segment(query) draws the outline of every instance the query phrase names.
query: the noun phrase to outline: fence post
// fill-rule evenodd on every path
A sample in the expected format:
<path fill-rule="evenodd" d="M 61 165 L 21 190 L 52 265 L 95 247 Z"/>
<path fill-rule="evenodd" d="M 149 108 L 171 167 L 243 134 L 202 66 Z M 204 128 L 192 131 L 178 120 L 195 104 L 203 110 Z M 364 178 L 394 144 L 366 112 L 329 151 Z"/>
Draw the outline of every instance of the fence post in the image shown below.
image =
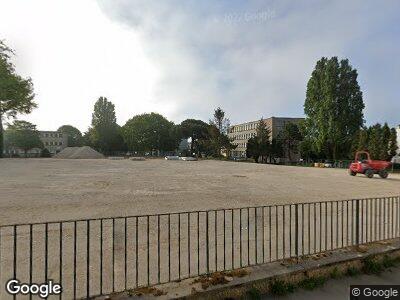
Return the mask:
<path fill-rule="evenodd" d="M 356 245 L 359 245 L 360 241 L 360 235 L 359 237 L 360 230 L 359 225 L 360 209 L 360 201 L 358 198 L 356 201 L 356 224 L 355 222 L 356 228 L 355 227 L 356 233 Z"/>
<path fill-rule="evenodd" d="M 299 229 L 298 222 L 298 204 L 295 204 L 295 252 L 297 260 L 298 258 L 299 254 L 299 250 L 298 248 L 299 244 L 299 240 L 298 227 Z"/>

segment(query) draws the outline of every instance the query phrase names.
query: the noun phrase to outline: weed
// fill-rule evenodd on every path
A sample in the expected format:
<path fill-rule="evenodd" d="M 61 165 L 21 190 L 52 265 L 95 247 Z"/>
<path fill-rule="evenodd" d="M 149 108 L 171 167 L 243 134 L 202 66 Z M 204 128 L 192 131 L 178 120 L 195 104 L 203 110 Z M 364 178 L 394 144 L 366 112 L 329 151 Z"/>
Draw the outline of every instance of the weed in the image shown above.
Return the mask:
<path fill-rule="evenodd" d="M 327 278 L 325 277 L 320 276 L 318 277 L 313 277 L 307 278 L 303 280 L 299 283 L 299 286 L 303 288 L 308 290 L 312 290 L 323 285 L 327 280 Z"/>
<path fill-rule="evenodd" d="M 252 288 L 248 291 L 247 292 L 247 298 L 253 300 L 257 300 L 261 299 L 261 292 L 257 289 L 253 287 L 254 288 Z"/>
<path fill-rule="evenodd" d="M 331 271 L 330 276 L 333 279 L 337 279 L 341 277 L 341 275 L 337 267 L 336 267 Z"/>
<path fill-rule="evenodd" d="M 378 274 L 382 272 L 383 270 L 383 265 L 382 263 L 377 261 L 375 257 L 366 257 L 363 262 L 363 271 L 368 274 Z"/>
<path fill-rule="evenodd" d="M 391 258 L 387 255 L 385 255 L 382 260 L 382 264 L 384 268 L 389 268 L 395 266 L 396 262 L 394 261 L 396 260 Z"/>
<path fill-rule="evenodd" d="M 276 280 L 270 284 L 270 292 L 275 295 L 284 295 L 290 293 L 291 293 L 294 291 L 295 287 L 293 284 L 285 282 L 286 281 Z"/>
<path fill-rule="evenodd" d="M 347 270 L 347 275 L 351 277 L 359 275 L 361 273 L 357 268 L 353 267 L 349 267 Z"/>

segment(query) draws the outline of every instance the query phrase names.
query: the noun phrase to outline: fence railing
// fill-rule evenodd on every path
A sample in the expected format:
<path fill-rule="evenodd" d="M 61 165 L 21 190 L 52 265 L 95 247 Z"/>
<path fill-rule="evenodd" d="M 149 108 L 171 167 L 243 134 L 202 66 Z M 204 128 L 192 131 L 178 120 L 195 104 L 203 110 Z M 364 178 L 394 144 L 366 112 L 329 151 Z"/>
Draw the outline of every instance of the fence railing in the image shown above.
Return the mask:
<path fill-rule="evenodd" d="M 57 222 L 6 225 L 0 226 L 0 299 L 13 298 L 4 291 L 7 280 L 14 278 L 26 283 L 40 283 L 52 280 L 62 285 L 63 293 L 54 298 L 66 299 L 87 298 L 138 287 L 173 281 L 219 271 L 235 269 L 290 258 L 294 258 L 365 243 L 400 237 L 400 196 L 392 197 L 323 202 L 290 204 L 158 214 L 81 220 L 69 220 Z"/>

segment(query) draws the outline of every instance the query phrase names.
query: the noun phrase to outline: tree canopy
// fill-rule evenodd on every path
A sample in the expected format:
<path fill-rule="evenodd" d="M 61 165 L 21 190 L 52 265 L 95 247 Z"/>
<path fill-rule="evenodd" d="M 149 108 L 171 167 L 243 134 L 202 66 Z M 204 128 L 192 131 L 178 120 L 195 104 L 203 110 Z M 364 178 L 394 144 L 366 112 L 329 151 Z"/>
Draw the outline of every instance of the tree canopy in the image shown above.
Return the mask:
<path fill-rule="evenodd" d="M 201 143 L 205 141 L 209 136 L 209 127 L 210 125 L 200 120 L 192 119 L 187 119 L 182 121 L 179 127 L 182 138 L 190 138 L 191 142 L 190 146 L 191 146 L 190 152 L 192 155 L 196 152 L 198 154 L 200 150 Z"/>
<path fill-rule="evenodd" d="M 64 125 L 60 127 L 59 126 L 58 131 L 68 136 L 68 146 L 71 147 L 78 147 L 83 145 L 83 139 L 82 134 L 79 129 L 76 128 L 70 125 Z"/>
<path fill-rule="evenodd" d="M 96 102 L 94 106 L 94 111 L 92 115 L 92 127 L 88 131 L 88 138 L 91 145 L 104 154 L 109 154 L 115 151 L 119 151 L 124 150 L 124 144 L 121 132 L 121 129 L 116 122 L 115 105 L 110 101 L 109 101 L 104 97 L 100 97 Z"/>
<path fill-rule="evenodd" d="M 41 141 L 39 136 L 39 132 L 36 130 L 36 126 L 29 122 L 20 120 L 15 120 L 13 124 L 9 124 L 5 132 L 5 138 L 7 147 L 16 148 L 22 149 L 26 154 L 30 150 L 34 148 L 43 148 L 43 145 Z"/>
<path fill-rule="evenodd" d="M 280 133 L 278 138 L 281 142 L 283 148 L 286 153 L 286 156 L 291 162 L 292 158 L 292 154 L 294 154 L 298 152 L 298 146 L 302 138 L 299 128 L 295 123 L 290 122 L 285 124 L 283 129 Z"/>
<path fill-rule="evenodd" d="M 0 158 L 3 154 L 3 125 L 2 123 L 5 118 L 14 117 L 19 113 L 23 114 L 30 113 L 33 108 L 38 107 L 34 100 L 33 84 L 30 78 L 25 79 L 16 73 L 14 65 L 10 61 L 12 55 L 14 55 L 13 51 L 0 40 Z"/>
<path fill-rule="evenodd" d="M 337 57 L 327 58 L 323 57 L 317 63 L 308 82 L 304 110 L 306 116 L 304 133 L 306 141 L 318 155 L 336 159 L 347 157 L 351 147 L 353 137 L 364 124 L 364 117 L 363 113 L 364 105 L 361 89 L 357 81 L 357 70 L 352 68 L 347 59 L 339 61 Z"/>
<path fill-rule="evenodd" d="M 130 151 L 139 151 L 137 152 L 158 150 L 159 151 L 170 151 L 174 150 L 178 147 L 180 139 L 178 130 L 176 126 L 161 115 L 156 113 L 149 113 L 135 116 L 126 122 L 126 123 L 122 128 L 122 133 L 127 146 Z"/>

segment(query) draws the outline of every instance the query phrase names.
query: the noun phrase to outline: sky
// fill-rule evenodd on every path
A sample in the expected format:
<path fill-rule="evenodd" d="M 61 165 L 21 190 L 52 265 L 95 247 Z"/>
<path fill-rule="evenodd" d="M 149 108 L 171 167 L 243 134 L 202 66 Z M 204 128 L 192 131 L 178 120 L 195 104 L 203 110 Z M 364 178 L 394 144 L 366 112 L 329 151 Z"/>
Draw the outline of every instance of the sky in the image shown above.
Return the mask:
<path fill-rule="evenodd" d="M 358 70 L 358 78 L 366 106 L 364 113 L 367 125 L 379 122 L 387 122 L 392 126 L 400 124 L 400 28 L 399 24 L 400 0 L 329 1 L 203 0 L 166 0 L 162 1 L 140 0 L 0 0 L 0 38 L 17 52 L 14 61 L 18 73 L 33 80 L 38 107 L 30 115 L 17 117 L 32 122 L 41 130 L 55 130 L 61 125 L 70 124 L 85 132 L 90 125 L 94 102 L 101 96 L 105 96 L 115 104 L 118 124 L 122 125 L 134 115 L 149 112 L 158 112 L 177 123 L 187 118 L 210 119 L 215 107 L 223 107 L 232 124 L 273 116 L 302 117 L 307 82 L 317 61 L 322 57 L 348 58 L 352 66 Z"/>

